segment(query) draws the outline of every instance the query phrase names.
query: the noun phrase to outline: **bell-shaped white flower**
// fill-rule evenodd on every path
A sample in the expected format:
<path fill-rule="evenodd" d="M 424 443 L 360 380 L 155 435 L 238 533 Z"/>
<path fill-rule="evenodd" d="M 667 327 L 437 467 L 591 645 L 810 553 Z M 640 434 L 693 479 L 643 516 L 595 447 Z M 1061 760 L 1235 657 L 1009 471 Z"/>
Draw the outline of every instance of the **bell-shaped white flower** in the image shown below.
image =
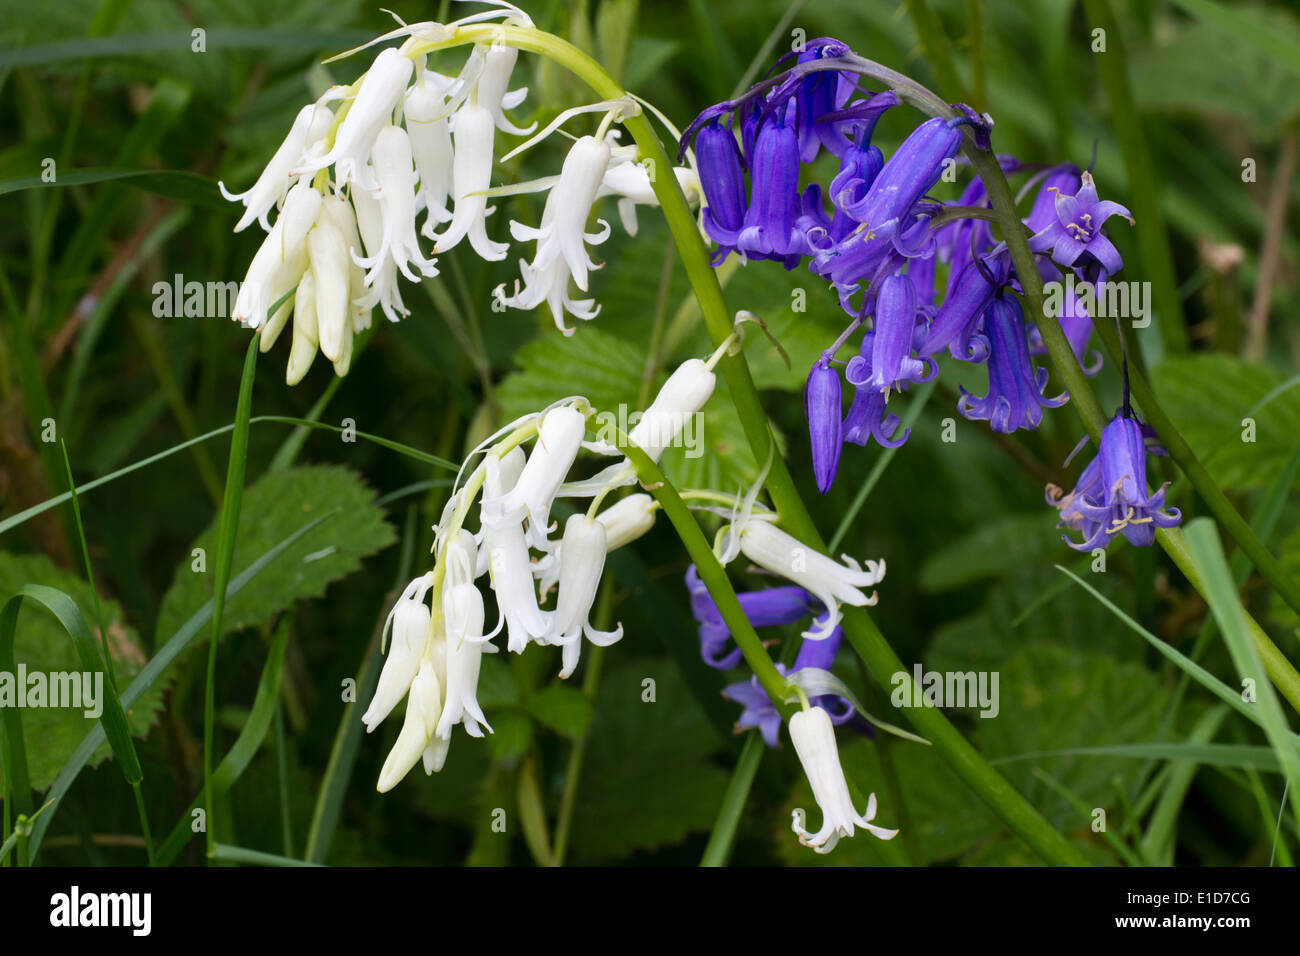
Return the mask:
<path fill-rule="evenodd" d="M 559 676 L 566 679 L 575 671 L 578 662 L 583 634 L 596 646 L 608 646 L 620 640 L 623 635 L 621 623 L 610 632 L 599 631 L 590 624 L 589 617 L 603 570 L 608 548 L 605 528 L 602 523 L 583 514 L 573 514 L 566 522 L 559 559 L 560 567 L 557 602 L 547 643 L 560 645 L 562 649 L 562 668 Z"/>
<path fill-rule="evenodd" d="M 607 551 L 611 552 L 639 538 L 652 528 L 655 521 L 656 503 L 650 495 L 643 493 L 635 493 L 620 500 L 597 515 L 597 520 L 605 527 Z"/>
<path fill-rule="evenodd" d="M 238 233 L 256 220 L 268 233 L 271 228 L 267 218 L 269 212 L 283 200 L 295 179 L 291 172 L 302 158 L 311 141 L 309 137 L 318 106 L 312 104 L 302 108 L 297 115 L 288 134 L 251 188 L 240 194 L 231 194 L 220 180 L 217 185 L 226 200 L 243 203 L 246 209 L 233 230 Z M 327 116 L 329 111 L 322 108 Z"/>
<path fill-rule="evenodd" d="M 230 318 L 249 328 L 260 329 L 267 321 L 269 307 L 295 287 L 307 267 L 306 238 L 315 222 L 321 206 L 321 194 L 305 182 L 300 182 L 290 190 L 280 215 L 254 256 L 237 296 Z"/>
<path fill-rule="evenodd" d="M 629 434 L 629 441 L 644 450 L 651 459 L 658 462 L 666 448 L 676 441 L 686 426 L 688 419 L 699 412 L 711 395 L 716 384 L 716 375 L 705 361 L 693 358 L 684 362 L 672 373 L 651 404 Z"/>
<path fill-rule="evenodd" d="M 380 724 L 407 692 L 420 666 L 420 662 L 433 636 L 431 611 L 423 601 L 429 587 L 428 574 L 411 583 L 390 612 L 385 628 L 391 627 L 391 637 L 388 652 L 371 703 L 362 718 L 369 734 Z"/>
<path fill-rule="evenodd" d="M 476 697 L 482 654 L 485 650 L 495 652 L 496 648 L 484 642 L 483 631 L 484 608 L 481 595 L 472 582 L 477 561 L 476 545 L 472 534 L 463 529 L 448 541 L 443 556 L 446 567 L 442 605 L 445 633 L 446 674 L 445 701 L 436 729 L 437 736 L 447 740 L 455 723 L 463 723 L 470 736 L 484 736 L 480 724 L 490 732 L 491 728 L 483 714 Z"/>
<path fill-rule="evenodd" d="M 472 100 L 455 113 L 453 129 L 454 148 L 453 179 L 454 208 L 451 220 L 444 232 L 436 236 L 435 253 L 446 252 L 467 236 L 474 251 L 483 259 L 495 261 L 505 258 L 509 245 L 489 240 L 486 231 L 486 218 L 491 212 L 485 192 L 490 187 L 495 133 L 495 124 L 491 110 Z"/>
<path fill-rule="evenodd" d="M 822 814 L 822 824 L 819 831 L 811 833 L 802 825 L 803 810 L 793 810 L 792 830 L 797 834 L 802 845 L 811 847 L 821 854 L 830 852 L 841 837 L 853 837 L 856 827 L 861 827 L 882 840 L 892 840 L 899 831 L 871 824 L 876 812 L 876 796 L 871 793 L 864 814 L 859 814 L 854 807 L 839 756 L 832 723 L 828 714 L 822 707 L 813 707 L 796 712 L 789 720 L 789 733 Z"/>
<path fill-rule="evenodd" d="M 507 518 L 495 521 L 483 519 L 484 549 L 488 564 L 489 577 L 507 633 L 507 648 L 514 653 L 522 653 L 530 641 L 542 638 L 549 630 L 549 613 L 540 610 L 533 578 L 528 545 L 521 520 Z M 513 489 L 521 474 L 524 464 L 524 454 L 519 447 L 500 458 L 490 454 L 485 461 L 484 499 L 497 499 Z"/>
<path fill-rule="evenodd" d="M 367 161 L 381 131 L 390 124 L 394 110 L 400 102 L 413 70 L 413 62 L 396 48 L 388 48 L 379 53 L 361 81 L 359 88 L 336 132 L 333 146 L 329 151 L 308 161 L 293 172 L 301 174 L 311 173 L 333 164 L 336 169 L 336 184 L 340 188 L 354 179 L 364 188 L 376 188 L 367 173 Z"/>
<path fill-rule="evenodd" d="M 404 723 L 396 741 L 382 766 L 377 788 L 380 793 L 390 791 L 421 759 L 430 744 L 442 705 L 442 691 L 431 660 L 426 659 L 421 662 L 417 673 L 410 686 Z"/>
<path fill-rule="evenodd" d="M 412 266 L 425 276 L 437 275 L 436 260 L 426 258 L 421 254 L 416 236 L 416 181 L 410 142 L 407 132 L 399 127 L 389 126 L 380 132 L 374 145 L 373 158 L 383 233 L 378 251 L 365 258 L 358 257 L 354 260 L 367 271 L 366 282 L 377 281 L 386 261 L 391 260 L 397 271 L 413 282 L 421 281 Z"/>
<path fill-rule="evenodd" d="M 315 292 L 317 331 L 320 350 L 332 362 L 338 361 L 343 354 L 345 334 L 350 340 L 352 332 L 352 314 L 350 284 L 352 263 L 347 238 L 337 223 L 336 216 L 329 213 L 329 206 L 346 203 L 340 199 L 325 199 L 315 225 L 306 238 L 311 270 L 315 278 Z"/>
<path fill-rule="evenodd" d="M 728 560 L 737 548 L 756 565 L 797 584 L 814 595 L 829 610 L 826 615 L 815 620 L 813 628 L 802 633 L 806 639 L 819 640 L 829 637 L 841 619 L 839 608 L 841 603 L 857 606 L 875 605 L 877 598 L 875 594 L 869 597 L 860 589 L 877 585 L 885 575 L 885 561 L 867 561 L 865 568 L 845 553 L 842 564 L 801 542 L 773 524 L 770 515 L 748 515 L 730 525 L 724 555 Z"/>
<path fill-rule="evenodd" d="M 453 217 L 447 207 L 452 193 L 454 153 L 449 122 L 445 114 L 446 95 L 453 80 L 433 71 L 422 69 L 405 97 L 403 109 L 404 119 L 416 168 L 419 174 L 419 200 L 429 212 L 421 232 L 432 239 L 434 224 L 448 222 Z"/>
<path fill-rule="evenodd" d="M 529 92 L 526 87 L 515 91 L 508 91 L 509 82 L 518 57 L 518 49 L 504 44 L 492 44 L 485 47 L 481 45 L 475 48 L 475 55 L 481 55 L 483 60 L 475 93 L 478 102 L 488 109 L 492 116 L 497 129 L 512 135 L 529 135 L 536 127 L 536 123 L 527 128 L 518 128 L 504 114 L 504 110 L 519 105 Z"/>
<path fill-rule="evenodd" d="M 309 269 L 300 279 L 293 300 L 293 327 L 291 348 L 286 370 L 286 383 L 291 386 L 298 384 L 306 374 L 313 362 L 318 349 L 318 339 L 314 276 Z"/>
<path fill-rule="evenodd" d="M 600 244 L 610 235 L 610 226 L 603 220 L 598 220 L 599 230 L 586 233 L 586 223 L 610 161 L 610 147 L 605 141 L 592 136 L 584 136 L 575 142 L 565 159 L 559 178 L 548 194 L 540 227 L 532 228 L 512 220 L 510 233 L 518 241 L 536 240 L 536 250 L 532 262 L 520 262 L 523 284 L 504 304 L 521 309 L 534 309 L 543 302 L 548 302 L 558 328 L 568 336 L 575 330 L 563 321 L 566 311 L 582 319 L 593 319 L 600 309 L 592 300 L 573 301 L 569 293 L 570 279 L 582 291 L 589 289 L 589 271 L 599 267 L 589 257 L 585 243 Z"/>
<path fill-rule="evenodd" d="M 389 320 L 395 322 L 409 314 L 401 297 L 396 263 L 391 256 L 380 257 L 384 239 L 384 221 L 379 201 L 365 190 L 357 189 L 352 192 L 352 199 L 361 236 L 366 252 L 380 261 L 364 277 L 363 283 L 370 290 L 357 298 L 356 305 L 360 308 L 372 308 L 376 305 L 380 306 Z"/>
<path fill-rule="evenodd" d="M 508 491 L 496 498 L 484 498 L 481 506 L 484 522 L 520 521 L 527 516 L 529 522 L 527 538 L 530 545 L 544 551 L 551 551 L 546 537 L 551 507 L 558 491 L 580 450 L 585 433 L 585 416 L 570 404 L 548 410 L 542 417 L 536 442 L 515 485 Z"/>
<path fill-rule="evenodd" d="M 638 229 L 636 207 L 640 205 L 655 207 L 659 205 L 647 167 L 635 160 L 635 149 L 628 147 L 620 147 L 615 154 L 603 179 L 596 199 L 617 195 L 617 208 L 621 224 L 628 235 L 636 237 Z M 688 202 L 693 205 L 699 203 L 702 193 L 697 174 L 690 167 L 673 167 L 673 173 Z M 618 155 L 624 150 L 631 150 L 630 154 Z"/>

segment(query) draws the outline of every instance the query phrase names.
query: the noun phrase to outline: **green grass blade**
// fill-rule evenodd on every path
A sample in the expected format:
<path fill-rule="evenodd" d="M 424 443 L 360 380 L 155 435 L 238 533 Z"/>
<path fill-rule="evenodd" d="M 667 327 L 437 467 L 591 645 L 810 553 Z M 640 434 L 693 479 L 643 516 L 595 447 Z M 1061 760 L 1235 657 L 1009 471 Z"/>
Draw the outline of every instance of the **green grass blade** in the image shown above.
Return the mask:
<path fill-rule="evenodd" d="M 1085 818 L 1091 817 L 1094 808 L 1090 806 L 1072 791 L 1040 768 L 1035 768 L 1034 775 L 1048 787 L 1070 803 L 1074 810 Z M 1143 859 L 1107 826 L 1101 831 L 1104 839 L 1129 866 L 1139 867 L 1147 865 Z"/>
<path fill-rule="evenodd" d="M 214 601 L 210 598 L 175 633 L 139 673 L 122 694 L 121 701 L 125 708 L 133 706 L 161 677 L 178 656 L 188 648 L 211 619 Z M 97 725 L 83 739 L 45 795 L 56 804 L 64 797 L 83 768 L 106 738 L 102 727 Z M 328 512 L 310 521 L 260 556 L 231 581 L 226 590 L 226 599 L 232 598 L 279 556 L 316 527 L 333 516 L 335 512 Z M 34 825 L 28 858 L 33 857 L 53 815 L 53 810 Z"/>
<path fill-rule="evenodd" d="M 1281 771 L 1276 752 L 1270 747 L 1250 745 L 1149 742 L 1130 744 L 1067 748 L 1010 755 L 990 760 L 994 766 L 1028 760 L 1069 756 L 1106 756 L 1177 761 L 1194 761 L 1218 767 L 1250 768 L 1276 773 Z"/>
<path fill-rule="evenodd" d="M 217 816 L 212 785 L 215 724 L 215 673 L 226 591 L 232 565 L 245 480 L 253 385 L 258 354 L 258 339 L 254 336 L 248 344 L 240 385 L 219 526 L 214 574 L 214 602 L 204 696 L 204 804 L 207 814 L 207 847 L 210 854 L 215 844 L 215 824 Z"/>
<path fill-rule="evenodd" d="M 1057 570 L 1070 577 L 1128 626 L 1142 637 L 1152 647 L 1221 700 L 1254 723 L 1263 726 L 1259 713 L 1244 701 L 1241 695 L 1194 661 L 1151 633 L 1079 576 L 1060 565 L 1056 565 Z"/>
<path fill-rule="evenodd" d="M 341 814 L 343 800 L 354 769 L 363 731 L 355 710 L 372 699 L 377 686 L 381 667 L 380 641 L 387 612 L 382 610 L 356 678 L 357 700 L 345 704 L 320 787 L 308 833 L 304 859 L 310 862 L 324 864 Z M 402 550 L 392 596 L 399 594 L 402 586 L 411 577 L 417 534 L 417 509 L 411 506 L 408 510 L 402 541 Z"/>
<path fill-rule="evenodd" d="M 1242 679 L 1252 679 L 1255 685 L 1256 700 L 1265 733 L 1273 748 L 1286 778 L 1296 819 L 1300 821 L 1300 755 L 1294 745 L 1295 737 L 1287 723 L 1274 688 L 1265 671 L 1257 648 L 1247 628 L 1245 609 L 1242 605 L 1214 524 L 1209 518 L 1199 518 L 1187 525 L 1185 535 L 1192 558 L 1205 585 L 1205 596 L 1237 670 Z"/>
<path fill-rule="evenodd" d="M 285 652 L 291 627 L 291 615 L 285 615 L 279 622 L 273 635 L 259 682 L 253 706 L 236 740 L 210 778 L 210 796 L 201 793 L 189 806 L 157 851 L 159 865 L 167 865 L 180 853 L 193 835 L 191 827 L 192 812 L 199 807 L 201 798 L 210 808 L 210 800 L 224 797 L 247 768 L 265 740 L 279 706 Z M 212 833 L 212 813 L 207 812 L 207 833 Z"/>
<path fill-rule="evenodd" d="M 1199 765 L 1191 761 L 1179 761 L 1173 763 L 1165 785 L 1142 839 L 1142 853 L 1150 865 L 1173 866 L 1178 818 Z M 1188 734 L 1188 742 L 1207 743 L 1213 739 L 1228 712 L 1222 705 L 1205 712 Z"/>
<path fill-rule="evenodd" d="M 321 865 L 289 857 L 223 844 L 215 844 L 208 858 L 239 863 L 247 863 L 264 866 L 303 867 L 312 867 Z"/>
<path fill-rule="evenodd" d="M 1293 37 L 1279 32 L 1270 24 L 1261 22 L 1250 9 L 1243 9 L 1241 5 L 1235 3 L 1231 9 L 1213 0 L 1172 0 L 1172 2 L 1197 18 L 1228 34 L 1234 35 L 1250 44 L 1280 65 L 1300 75 L 1300 43 Z"/>
<path fill-rule="evenodd" d="M 761 736 L 752 732 L 747 739 L 735 767 L 700 865 L 706 867 L 719 867 L 727 865 L 741 816 L 765 749 Z"/>
<path fill-rule="evenodd" d="M 235 426 L 231 423 L 176 445 L 96 479 L 86 482 L 80 486 L 79 493 L 83 494 L 178 453 L 196 444 L 231 432 Z M 406 445 L 358 430 L 355 436 L 418 461 L 452 471 L 459 470 L 457 464 Z M 72 494 L 63 493 L 31 507 L 0 522 L 0 534 L 7 532 L 36 516 L 69 501 Z M 345 429 L 305 419 L 279 416 L 257 416 L 250 419 L 251 424 L 268 422 L 293 425 L 342 433 Z"/>

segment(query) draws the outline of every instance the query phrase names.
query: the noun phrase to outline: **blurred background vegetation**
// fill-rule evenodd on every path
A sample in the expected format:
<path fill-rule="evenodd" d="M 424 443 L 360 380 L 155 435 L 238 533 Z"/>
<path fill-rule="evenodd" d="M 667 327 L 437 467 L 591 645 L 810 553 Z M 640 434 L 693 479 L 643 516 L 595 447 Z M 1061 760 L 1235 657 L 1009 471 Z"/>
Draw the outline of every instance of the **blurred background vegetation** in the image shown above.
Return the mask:
<path fill-rule="evenodd" d="M 624 623 L 625 640 L 560 688 L 548 650 L 485 661 L 480 699 L 498 732 L 486 742 L 456 736 L 445 771 L 377 796 L 373 786 L 397 723 L 358 741 L 359 713 L 341 699 L 344 680 L 374 673 L 377 633 L 398 585 L 423 570 L 448 473 L 370 442 L 263 421 L 253 425 L 236 572 L 314 518 L 326 514 L 229 604 L 217 678 L 218 753 L 241 749 L 219 825 L 224 843 L 337 864 L 528 863 L 540 850 L 516 808 L 537 796 L 553 821 L 572 804 L 566 862 L 656 864 L 698 861 L 740 749 L 722 676 L 702 666 L 682 579 L 685 558 L 665 522 L 637 547 L 611 557 L 607 615 Z M 1139 226 L 1111 222 L 1130 279 L 1153 282 L 1158 314 L 1136 337 L 1166 408 L 1247 516 L 1294 481 L 1300 405 L 1296 381 L 1296 122 L 1300 115 L 1300 21 L 1292 3 L 941 0 L 927 7 L 956 52 L 951 63 L 920 39 L 912 4 L 884 1 L 541 0 L 528 6 L 538 25 L 572 39 L 679 125 L 762 74 L 798 28 L 809 38 L 833 34 L 868 56 L 994 115 L 994 148 L 1032 163 L 1091 162 L 1102 193 L 1133 208 Z M 392 19 L 365 0 L 0 0 L 0 297 L 0 514 L 7 518 L 68 489 L 61 451 L 41 436 L 51 419 L 79 485 L 231 423 L 248 334 L 221 316 L 157 315 L 155 283 L 240 281 L 262 233 L 231 233 L 239 207 L 221 201 L 215 182 L 247 189 L 280 141 L 296 111 L 331 83 L 353 81 L 369 57 L 321 61 L 392 27 Z M 1179 672 L 1052 566 L 1089 567 L 1061 543 L 1042 486 L 1073 483 L 1062 462 L 1082 433 L 1069 407 L 1048 415 L 1042 430 L 1006 440 L 954 414 L 957 383 L 982 393 L 982 369 L 951 367 L 843 538 L 842 551 L 889 560 L 876 617 L 902 658 L 935 669 L 1000 671 L 1001 715 L 953 714 L 990 758 L 1160 740 L 1260 743 L 1258 731 L 1198 690 L 1180 692 Z M 674 362 L 708 347 L 657 213 L 643 208 L 635 242 L 616 226 L 592 285 L 603 313 L 565 340 L 546 314 L 493 313 L 490 290 L 518 275 L 514 260 L 486 265 L 462 247 L 441 258 L 441 276 L 403 291 L 410 319 L 377 325 L 343 381 L 321 360 L 297 388 L 283 385 L 287 337 L 259 362 L 252 414 L 318 418 L 456 460 L 496 423 L 578 391 L 600 407 L 639 406 Z M 1000 769 L 1097 863 L 1288 864 L 1298 841 L 1292 818 L 1274 842 L 1282 778 L 1228 763 L 1164 763 L 1105 753 L 1007 760 Z M 212 544 L 230 440 L 222 433 L 81 496 L 85 531 L 119 683 L 129 680 L 211 595 Z M 826 534 L 835 530 L 882 450 L 848 446 L 833 493 L 818 499 L 811 480 L 800 390 L 807 370 L 845 322 L 830 294 L 806 274 L 764 262 L 726 272 L 729 305 L 761 314 L 792 364 L 755 335 L 746 349 L 791 463 Z M 881 822 L 903 826 L 912 863 L 1031 863 L 1030 853 L 923 747 L 841 737 L 853 779 L 881 792 Z M 130 712 L 156 838 L 185 823 L 171 849 L 176 863 L 203 859 L 184 812 L 202 786 L 203 632 Z M 1220 641 L 1203 641 L 1206 607 L 1157 550 L 1114 549 L 1094 585 L 1150 630 L 1234 684 Z M 82 773 L 58 808 L 41 850 L 45 863 L 144 863 L 134 799 L 110 760 Z M 734 863 L 874 863 L 873 841 L 847 840 L 826 860 L 796 846 L 788 813 L 811 797 L 788 745 L 764 759 L 732 853 Z M 72 512 L 56 507 L 0 537 L 0 599 L 31 581 L 64 589 L 96 620 Z M 667 461 L 674 479 L 732 490 L 756 470 L 723 395 L 708 410 L 705 459 Z M 24 713 L 33 787 L 46 789 L 90 726 L 77 712 Z M 516 119 L 544 121 L 590 95 L 555 70 L 522 56 L 514 81 L 531 89 Z M 51 617 L 29 607 L 20 626 L 17 657 L 33 668 L 74 669 L 75 655 Z M 1261 587 L 1246 587 L 1247 603 L 1294 660 L 1297 621 Z M 1300 573 L 1300 509 L 1288 500 L 1267 541 Z M 554 173 L 561 155 L 552 143 L 498 169 L 501 183 Z M 541 214 L 536 196 L 499 200 L 490 233 Z M 444 3 L 389 1 L 406 21 L 456 17 Z M 918 118 L 895 109 L 876 133 L 887 154 Z M 846 650 L 836 670 L 865 693 L 870 682 Z M 1118 379 L 1109 366 L 1098 379 L 1104 405 L 1119 403 Z M 1092 807 L 1107 808 L 1112 840 L 1092 831 Z M 488 826 L 496 807 L 508 809 L 505 837 Z M 1257 420 L 1257 442 L 1239 440 L 1247 412 Z M 939 440 L 944 418 L 957 418 L 957 442 Z M 807 290 L 807 312 L 791 311 L 793 289 Z M 576 740 L 584 740 L 579 774 L 568 773 Z M 656 702 L 642 702 L 644 679 L 656 680 Z M 452 73 L 463 54 L 430 65 Z M 1193 494 L 1174 502 L 1194 516 Z"/>

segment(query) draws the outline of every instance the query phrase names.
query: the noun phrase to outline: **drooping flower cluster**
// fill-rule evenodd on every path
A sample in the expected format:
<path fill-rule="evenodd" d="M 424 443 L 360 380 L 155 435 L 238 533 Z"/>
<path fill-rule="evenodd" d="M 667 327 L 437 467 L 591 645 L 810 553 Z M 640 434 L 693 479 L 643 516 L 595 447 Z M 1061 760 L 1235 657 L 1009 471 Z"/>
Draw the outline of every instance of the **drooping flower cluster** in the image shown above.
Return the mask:
<path fill-rule="evenodd" d="M 813 470 L 818 489 L 826 494 L 834 481 L 845 442 L 898 447 L 910 434 L 887 408 L 891 397 L 939 374 L 938 356 L 987 366 L 987 387 L 982 396 L 963 391 L 957 408 L 966 419 L 987 421 L 993 431 L 1006 434 L 1039 426 L 1044 408 L 1058 407 L 1069 397 L 1047 395 L 1047 370 L 1034 364 L 1045 351 L 1037 326 L 1019 305 L 1020 282 L 1004 243 L 995 243 L 986 214 L 970 208 L 991 209 L 985 184 L 975 175 L 952 202 L 928 196 L 940 181 L 955 181 L 963 144 L 987 151 L 993 121 L 960 104 L 915 126 L 888 158 L 871 141 L 879 118 L 906 98 L 904 90 L 867 90 L 847 44 L 824 37 L 785 57 L 795 61 L 785 72 L 758 83 L 747 94 L 705 109 L 688 127 L 680 148 L 693 144 L 705 203 L 701 218 L 704 231 L 716 244 L 715 266 L 728 257 L 779 260 L 789 270 L 804 262 L 812 274 L 826 281 L 851 322 L 812 365 L 804 392 Z M 1102 227 L 1114 215 L 1133 220 L 1125 207 L 1099 198 L 1092 174 L 1069 163 L 1037 170 L 1008 155 L 997 160 L 1005 174 L 1031 173 L 1024 191 L 1037 190 L 1025 222 L 1042 281 L 1059 283 L 1067 273 L 1094 285 L 1117 273 L 1123 262 Z M 1090 375 L 1100 369 L 1100 358 L 1088 352 L 1093 320 L 1069 283 L 1055 314 L 1080 366 Z M 838 169 L 825 189 L 817 180 L 799 190 L 801 176 L 818 175 L 813 163 L 825 153 Z M 842 362 L 838 353 L 861 328 L 858 354 Z M 840 367 L 854 394 L 845 411 Z"/>
<path fill-rule="evenodd" d="M 403 728 L 381 771 L 378 789 L 387 792 L 422 759 L 427 773 L 437 772 L 445 761 L 453 727 L 460 723 L 472 737 L 493 730 L 476 697 L 482 654 L 500 650 L 491 642 L 504 630 L 508 651 L 522 654 L 530 644 L 561 648 L 561 678 L 568 678 L 578 666 L 583 640 L 606 647 L 624 636 L 621 624 L 606 632 L 593 625 L 591 616 L 608 553 L 642 536 L 654 525 L 656 505 L 650 495 L 638 491 L 602 508 L 608 494 L 635 482 L 635 471 L 613 444 L 587 438 L 588 419 L 594 412 L 585 399 L 575 397 L 515 421 L 480 446 L 466 463 L 436 529 L 434 568 L 409 584 L 388 616 L 390 644 L 374 697 L 362 719 L 372 732 L 405 696 L 407 704 Z M 656 459 L 677 437 L 664 422 L 675 421 L 680 432 L 688 416 L 697 413 L 713 392 L 715 360 L 689 360 L 673 374 L 628 440 Z M 571 480 L 570 476 L 582 450 L 618 459 L 593 477 Z M 590 508 L 567 515 L 560 533 L 551 513 L 560 499 L 590 499 Z M 498 620 L 493 630 L 486 630 L 486 592 L 494 597 Z M 477 503 L 478 531 L 465 527 Z"/>
<path fill-rule="evenodd" d="M 410 313 L 401 294 L 400 277 L 416 283 L 438 274 L 437 256 L 465 243 L 485 261 L 504 260 L 511 246 L 488 237 L 487 222 L 494 211 L 492 179 L 498 135 L 525 136 L 533 131 L 515 126 L 506 113 L 522 104 L 528 89 L 509 90 L 519 51 L 500 42 L 477 44 L 456 77 L 430 70 L 420 43 L 444 39 L 459 25 L 491 19 L 531 29 L 531 19 L 510 4 L 493 0 L 492 9 L 449 24 L 423 23 L 404 27 L 379 39 L 407 38 L 401 47 L 382 49 L 366 72 L 350 87 L 334 87 L 299 112 L 287 135 L 251 189 L 223 195 L 245 207 L 235 232 L 257 222 L 267 233 L 240 287 L 231 318 L 261 333 L 261 351 L 268 351 L 292 318 L 292 345 L 286 378 L 291 385 L 303 379 L 319 349 L 342 376 L 349 368 L 354 336 L 368 327 L 376 305 L 394 322 Z M 509 234 L 518 242 L 535 242 L 534 259 L 521 263 L 522 285 L 511 297 L 499 290 L 496 298 L 505 306 L 530 310 L 547 302 L 558 327 L 570 335 L 565 313 L 589 320 L 599 311 L 593 300 L 572 298 L 570 283 L 585 293 L 594 264 L 586 249 L 610 235 L 607 223 L 588 233 L 585 225 L 599 197 L 617 196 L 621 219 L 635 231 L 635 204 L 657 204 L 648 174 L 632 148 L 619 147 L 610 123 L 640 109 L 628 99 L 567 112 L 605 112 L 598 136 L 582 136 L 571 148 L 558 176 L 510 187 L 509 192 L 550 190 L 541 224 L 535 228 L 512 221 Z M 697 195 L 693 171 L 685 167 L 674 171 L 689 195 Z"/>

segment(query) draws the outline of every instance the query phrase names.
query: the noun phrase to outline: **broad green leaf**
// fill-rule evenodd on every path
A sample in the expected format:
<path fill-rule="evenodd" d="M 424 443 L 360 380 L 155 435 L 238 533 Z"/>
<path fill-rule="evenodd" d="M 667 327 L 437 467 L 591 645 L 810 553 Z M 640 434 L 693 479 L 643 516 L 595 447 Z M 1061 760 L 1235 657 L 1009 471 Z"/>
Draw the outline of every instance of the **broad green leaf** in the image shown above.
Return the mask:
<path fill-rule="evenodd" d="M 1169 692 L 1153 674 L 1136 662 L 1120 661 L 1098 653 L 1034 644 L 1007 661 L 998 668 L 1000 707 L 997 717 L 974 719 L 974 740 L 988 759 L 1068 748 L 1131 744 L 1155 739 Z M 1067 801 L 1032 772 L 1037 765 L 1071 792 L 1094 807 L 1107 807 L 1114 799 L 1112 779 L 1135 772 L 1134 763 L 1112 756 L 1079 757 L 1067 756 L 1010 762 L 1001 767 L 1010 782 L 1061 831 L 1068 832 L 1091 825 Z"/>
<path fill-rule="evenodd" d="M 357 570 L 362 560 L 393 542 L 394 532 L 374 503 L 374 494 L 352 471 L 340 466 L 304 466 L 267 474 L 249 487 L 243 495 L 233 565 L 240 568 L 294 531 L 313 516 L 338 508 L 330 523 L 303 536 L 292 548 L 230 601 L 223 612 L 223 634 L 267 620 L 302 599 L 322 596 L 329 584 Z M 210 526 L 192 545 L 162 603 L 157 630 L 160 642 L 210 598 L 215 557 L 215 528 Z M 202 549 L 206 570 L 197 572 L 193 549 Z"/>
<path fill-rule="evenodd" d="M 1287 376 L 1272 367 L 1245 362 L 1229 356 L 1216 354 L 1166 358 L 1152 370 L 1153 386 L 1168 413 L 1217 482 L 1230 488 L 1253 489 L 1265 487 L 1279 476 L 1289 459 L 1300 427 L 1300 388 L 1281 391 L 1262 407 L 1257 407 Z"/>
<path fill-rule="evenodd" d="M 1047 554 L 1061 551 L 1061 543 L 1053 529 L 1054 512 L 1048 509 L 1034 513 L 993 517 L 939 552 L 932 554 L 919 571 L 919 583 L 923 589 L 933 592 L 948 590 L 985 578 L 998 577 L 1009 571 L 1040 561 Z"/>
<path fill-rule="evenodd" d="M 517 710 L 505 710 L 490 716 L 494 733 L 487 734 L 487 742 L 493 756 L 501 761 L 512 761 L 518 758 L 528 749 L 533 737 L 532 723 L 527 715 Z"/>
<path fill-rule="evenodd" d="M 32 788 L 45 791 L 98 718 L 85 718 L 83 709 L 46 707 L 24 709 L 21 719 Z M 56 619 L 33 601 L 28 601 L 22 611 L 18 624 L 15 652 L 16 663 L 25 664 L 28 672 L 84 672 L 74 645 Z M 61 570 L 44 556 L 18 556 L 0 551 L 0 602 L 6 601 L 25 584 L 39 584 L 64 592 L 75 602 L 87 622 L 95 621 L 93 600 L 88 585 L 78 577 Z M 145 664 L 145 654 L 138 636 L 125 622 L 121 606 L 101 594 L 101 603 L 118 685 L 124 688 Z M 128 725 L 135 737 L 144 738 L 160 710 L 163 687 L 158 684 L 126 711 Z M 103 761 L 111 752 L 106 740 L 95 751 L 89 762 L 93 766 Z M 104 694 L 110 693 L 105 679 Z"/>
<path fill-rule="evenodd" d="M 680 842 L 691 833 L 710 828 L 727 785 L 727 774 L 708 759 L 716 748 L 716 736 L 678 676 L 675 667 L 665 658 L 634 659 L 618 658 L 602 677 L 589 748 L 580 783 L 580 796 L 573 819 L 573 854 L 575 861 L 609 863 L 639 849 L 649 849 Z M 654 680 L 654 701 L 645 702 L 646 680 Z"/>
<path fill-rule="evenodd" d="M 524 708 L 542 724 L 567 737 L 578 738 L 587 730 L 592 718 L 592 708 L 585 695 L 573 688 L 560 684 L 551 684 L 539 693 L 528 698 Z"/>

